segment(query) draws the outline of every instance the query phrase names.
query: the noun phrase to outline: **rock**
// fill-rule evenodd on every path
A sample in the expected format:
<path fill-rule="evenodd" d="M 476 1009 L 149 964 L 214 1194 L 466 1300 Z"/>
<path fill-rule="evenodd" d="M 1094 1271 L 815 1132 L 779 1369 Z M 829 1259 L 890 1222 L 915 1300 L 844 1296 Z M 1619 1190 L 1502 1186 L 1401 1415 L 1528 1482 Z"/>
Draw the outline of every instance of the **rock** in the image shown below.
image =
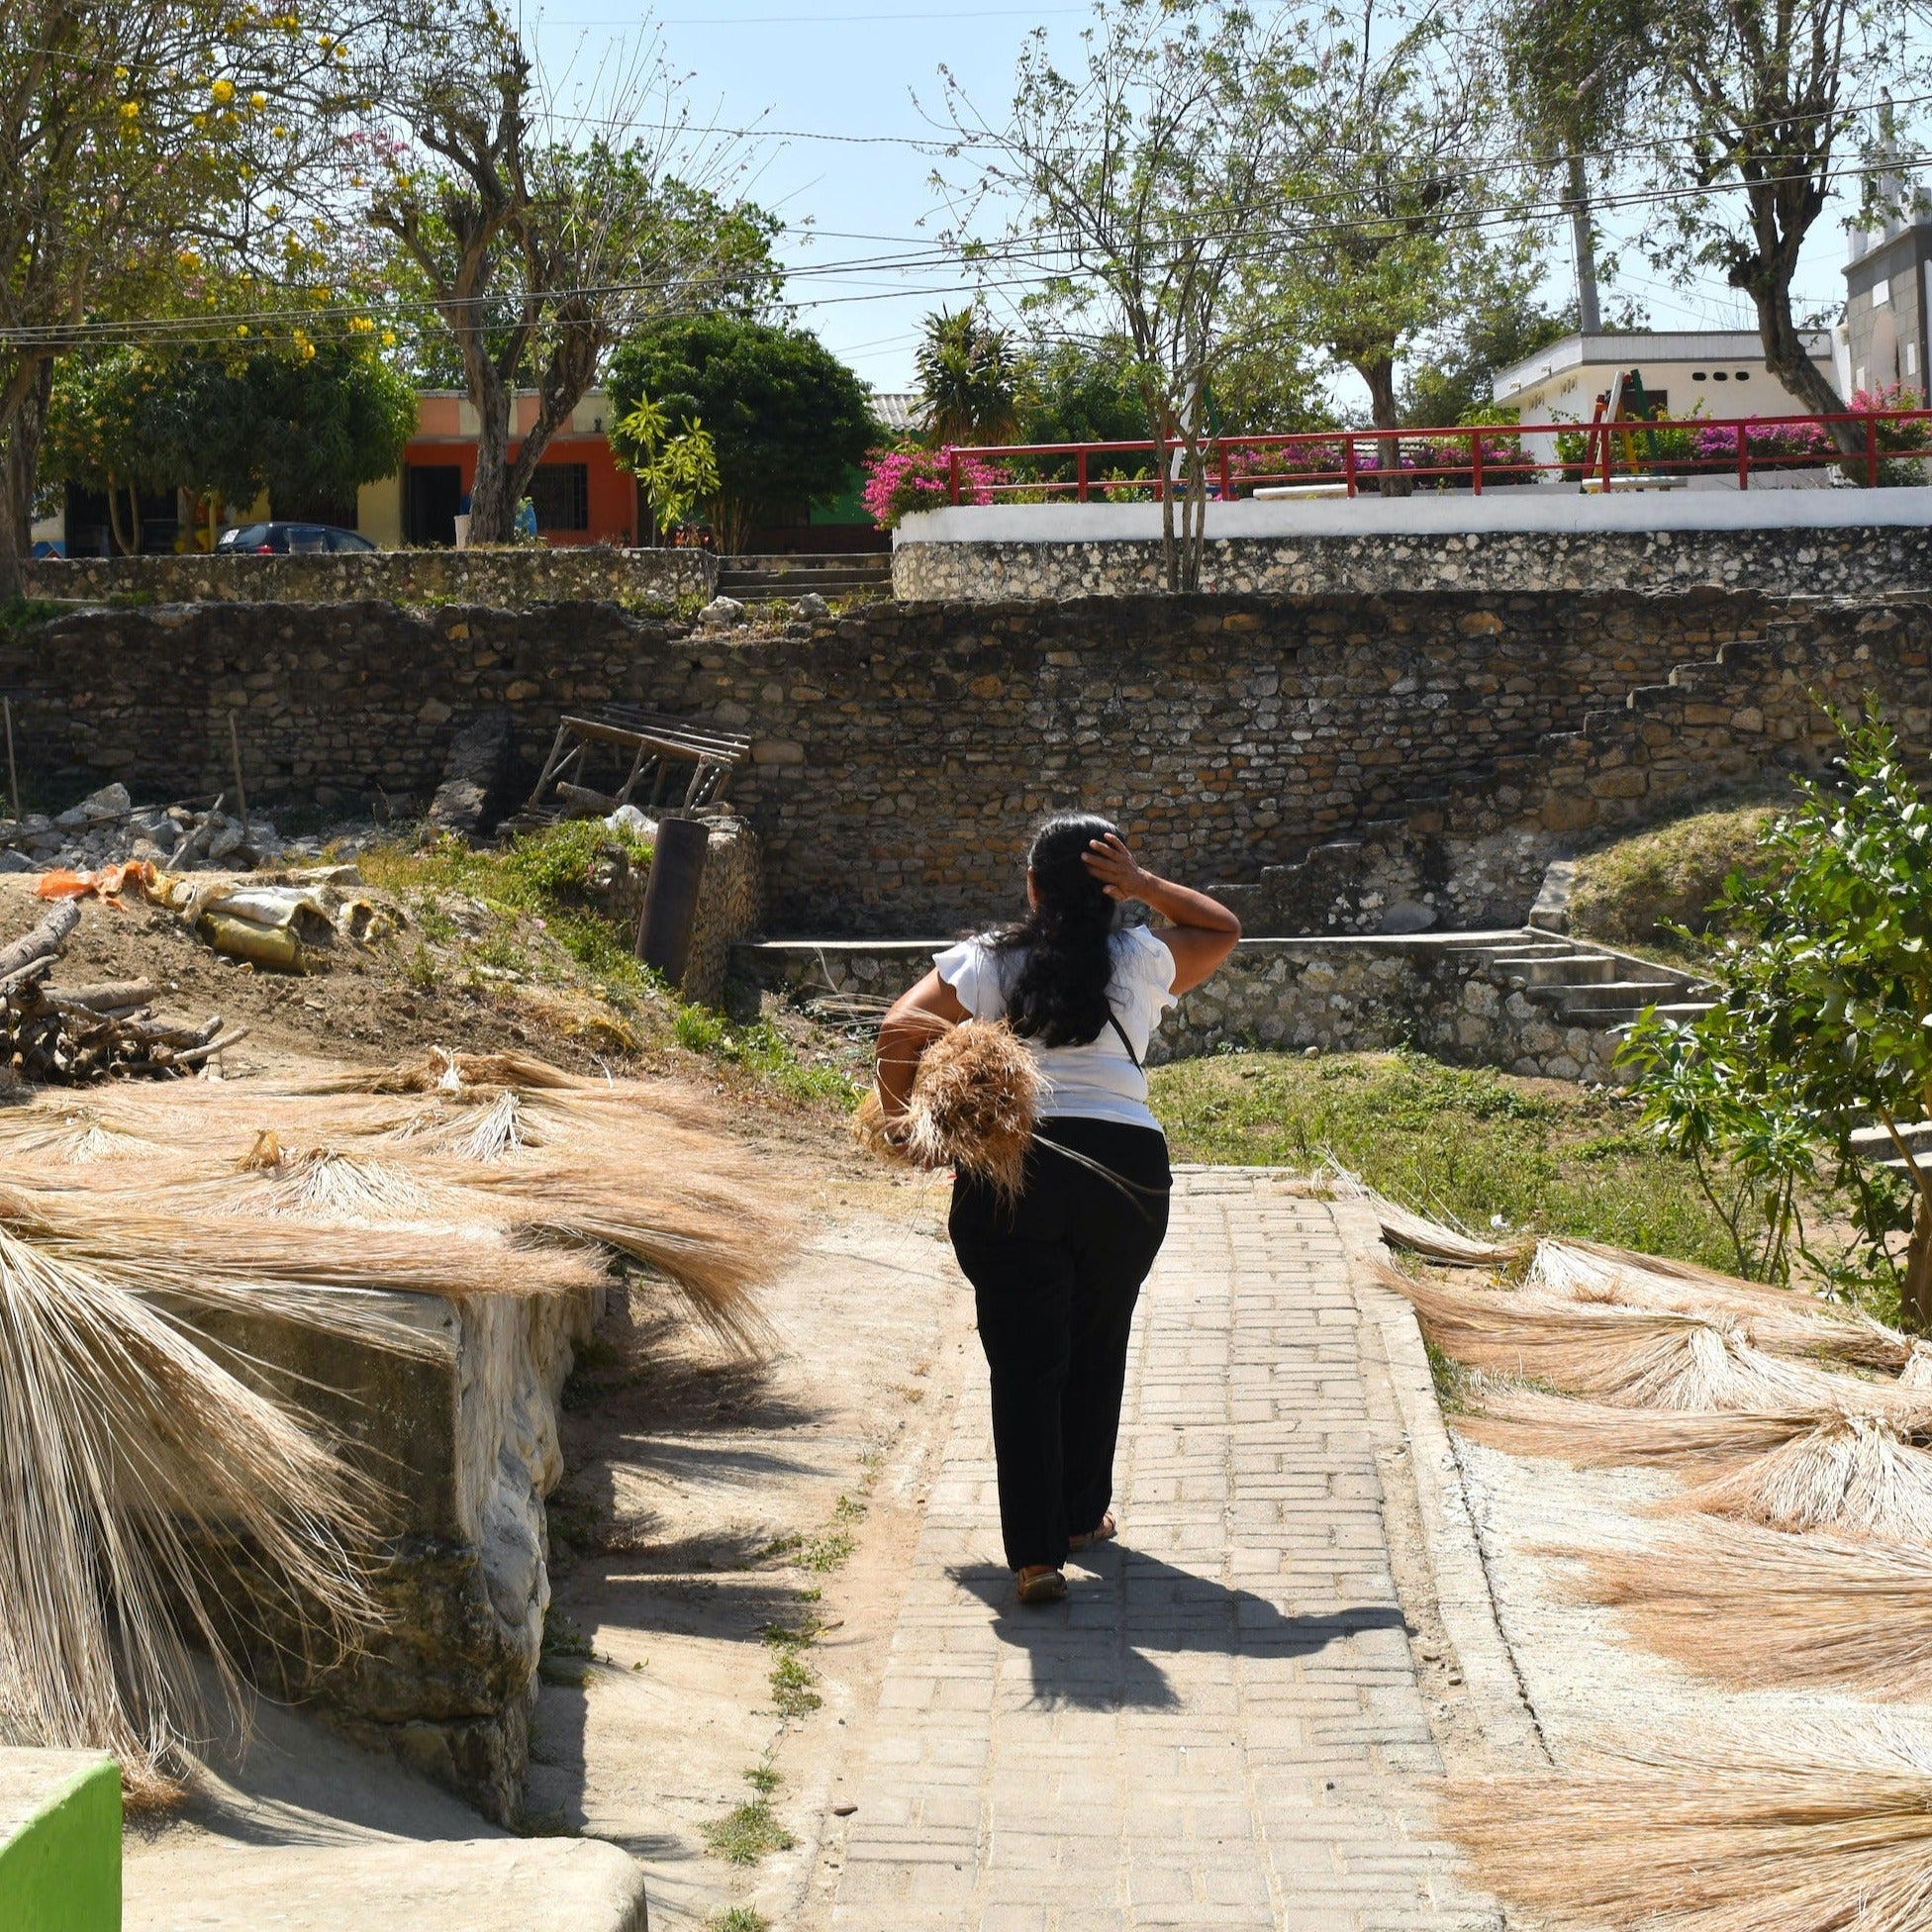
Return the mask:
<path fill-rule="evenodd" d="M 115 782 L 89 795 L 77 808 L 89 821 L 100 821 L 126 817 L 132 809 L 132 798 L 125 785 Z"/>
<path fill-rule="evenodd" d="M 42 869 L 33 859 L 17 849 L 0 850 L 0 874 L 27 873 L 37 873 Z"/>
<path fill-rule="evenodd" d="M 440 784 L 430 807 L 427 822 L 434 829 L 469 838 L 480 830 L 493 796 L 504 779 L 511 740 L 511 718 L 508 709 L 494 706 L 480 712 L 455 732 L 444 760 Z"/>
<path fill-rule="evenodd" d="M 823 619 L 830 615 L 830 607 L 824 598 L 816 592 L 808 592 L 796 601 L 795 610 L 800 618 L 810 620 Z"/>
<path fill-rule="evenodd" d="M 700 613 L 701 621 L 713 625 L 736 625 L 744 621 L 745 607 L 743 603 L 727 596 L 721 595 L 714 598 Z"/>

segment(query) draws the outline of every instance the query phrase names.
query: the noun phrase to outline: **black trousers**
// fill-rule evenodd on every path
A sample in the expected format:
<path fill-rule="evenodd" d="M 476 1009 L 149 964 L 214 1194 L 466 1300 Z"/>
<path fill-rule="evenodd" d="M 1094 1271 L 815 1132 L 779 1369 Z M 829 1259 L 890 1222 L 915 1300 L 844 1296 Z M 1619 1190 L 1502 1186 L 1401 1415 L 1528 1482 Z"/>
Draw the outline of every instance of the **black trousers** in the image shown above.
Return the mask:
<path fill-rule="evenodd" d="M 1171 1179 L 1165 1138 L 1154 1129 L 1067 1116 L 1043 1121 L 1028 1159 L 1022 1194 L 1013 1203 L 962 1175 L 956 1182 L 948 1228 L 960 1266 L 976 1291 L 979 1335 L 989 1364 L 1003 1536 L 1012 1568 L 1064 1563 L 1071 1534 L 1096 1530 L 1108 1508 L 1134 1302 L 1165 1236 Z M 1058 1150 L 1068 1148 L 1119 1176 L 1118 1184 Z"/>

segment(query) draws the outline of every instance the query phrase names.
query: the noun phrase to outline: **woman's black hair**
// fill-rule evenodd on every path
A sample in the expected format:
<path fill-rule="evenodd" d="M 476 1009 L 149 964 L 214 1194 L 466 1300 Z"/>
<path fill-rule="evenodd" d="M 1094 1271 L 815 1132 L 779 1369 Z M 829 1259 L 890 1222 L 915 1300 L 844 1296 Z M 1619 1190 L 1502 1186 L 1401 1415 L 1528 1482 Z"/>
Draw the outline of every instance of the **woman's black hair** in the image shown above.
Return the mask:
<path fill-rule="evenodd" d="M 1035 834 L 1028 858 L 1038 902 L 1025 918 L 994 935 L 995 951 L 1024 955 L 1007 1002 L 1007 1017 L 1014 1031 L 1049 1047 L 1090 1043 L 1109 1025 L 1108 988 L 1112 968 L 1111 941 L 1116 906 L 1082 860 L 1091 842 L 1117 832 L 1112 822 L 1092 814 L 1066 813 L 1049 818 Z"/>

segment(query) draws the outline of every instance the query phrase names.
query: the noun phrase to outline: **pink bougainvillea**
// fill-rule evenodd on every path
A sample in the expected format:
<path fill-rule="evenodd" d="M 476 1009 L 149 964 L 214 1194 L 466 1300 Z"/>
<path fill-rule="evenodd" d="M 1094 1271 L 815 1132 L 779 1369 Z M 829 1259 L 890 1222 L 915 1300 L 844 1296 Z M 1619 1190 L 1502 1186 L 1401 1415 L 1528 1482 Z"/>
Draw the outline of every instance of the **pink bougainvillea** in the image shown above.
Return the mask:
<path fill-rule="evenodd" d="M 896 528 L 906 515 L 947 507 L 950 501 L 950 446 L 931 451 L 885 451 L 876 453 L 870 462 L 861 498 L 867 511 L 881 528 Z M 994 487 L 1010 482 L 1010 472 L 963 449 L 959 451 L 959 503 L 981 505 L 995 502 Z"/>

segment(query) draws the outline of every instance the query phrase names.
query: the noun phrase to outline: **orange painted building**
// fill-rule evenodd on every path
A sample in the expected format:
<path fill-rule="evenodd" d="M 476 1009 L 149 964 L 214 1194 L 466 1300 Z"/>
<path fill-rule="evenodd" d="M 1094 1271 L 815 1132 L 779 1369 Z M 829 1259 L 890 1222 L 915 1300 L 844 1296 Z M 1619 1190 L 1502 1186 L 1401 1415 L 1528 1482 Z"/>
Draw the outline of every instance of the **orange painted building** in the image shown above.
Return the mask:
<path fill-rule="evenodd" d="M 452 543 L 455 517 L 472 487 L 476 461 L 477 414 L 459 391 L 426 391 L 420 396 L 418 430 L 407 445 L 400 473 L 358 492 L 356 527 L 384 547 Z M 606 433 L 607 400 L 600 390 L 587 395 L 543 450 L 530 488 L 541 536 L 550 544 L 635 544 L 640 523 L 635 479 L 616 466 Z M 537 396 L 526 391 L 514 398 L 511 455 L 537 415 Z"/>

